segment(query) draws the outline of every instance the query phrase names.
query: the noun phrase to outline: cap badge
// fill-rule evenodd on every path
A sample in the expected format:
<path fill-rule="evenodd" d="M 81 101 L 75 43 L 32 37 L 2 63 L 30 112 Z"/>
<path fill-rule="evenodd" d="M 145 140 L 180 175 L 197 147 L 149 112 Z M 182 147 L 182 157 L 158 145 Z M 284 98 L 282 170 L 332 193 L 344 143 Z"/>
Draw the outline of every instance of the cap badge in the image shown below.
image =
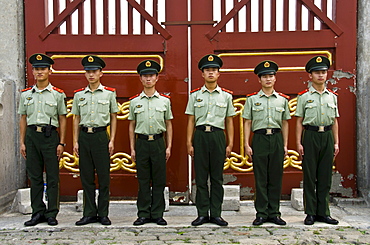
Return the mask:
<path fill-rule="evenodd" d="M 42 56 L 41 55 L 37 55 L 36 58 L 38 60 L 42 60 Z"/>
<path fill-rule="evenodd" d="M 264 67 L 268 68 L 269 66 L 270 68 L 270 63 L 269 62 L 265 62 L 264 65 Z"/>
<path fill-rule="evenodd" d="M 148 60 L 145 64 L 146 67 L 151 67 L 151 62 L 149 61 Z"/>
<path fill-rule="evenodd" d="M 214 58 L 211 54 L 208 58 L 208 61 L 212 61 L 210 62 L 214 61 Z"/>
<path fill-rule="evenodd" d="M 91 62 L 89 63 L 94 62 L 94 58 L 91 56 L 88 57 L 88 62 Z"/>
<path fill-rule="evenodd" d="M 322 62 L 322 58 L 321 57 L 317 57 L 316 59 L 316 63 L 321 63 Z"/>

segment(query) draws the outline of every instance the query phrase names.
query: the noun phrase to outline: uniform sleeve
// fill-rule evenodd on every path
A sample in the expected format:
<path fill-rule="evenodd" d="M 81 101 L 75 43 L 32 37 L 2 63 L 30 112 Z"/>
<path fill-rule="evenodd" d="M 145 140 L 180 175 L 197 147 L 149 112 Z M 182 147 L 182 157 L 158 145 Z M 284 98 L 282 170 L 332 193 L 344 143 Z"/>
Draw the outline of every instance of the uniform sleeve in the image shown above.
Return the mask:
<path fill-rule="evenodd" d="M 165 116 L 165 120 L 169 120 L 173 119 L 173 117 L 171 105 L 171 102 L 168 98 L 167 101 L 166 106 L 167 108 Z"/>
<path fill-rule="evenodd" d="M 110 97 L 110 113 L 117 113 L 119 110 L 116 98 L 116 92 L 112 92 L 112 95 Z"/>
<path fill-rule="evenodd" d="M 186 109 L 185 114 L 190 115 L 195 115 L 194 106 L 194 94 L 190 94 L 189 97 L 188 103 Z"/>
<path fill-rule="evenodd" d="M 303 99 L 302 99 L 301 95 L 298 95 L 297 99 L 297 103 L 295 115 L 297 117 L 304 117 Z"/>
<path fill-rule="evenodd" d="M 18 110 L 18 114 L 26 115 L 27 114 L 26 112 L 26 108 L 24 104 L 25 96 L 22 94 L 21 93 L 19 106 Z"/>
<path fill-rule="evenodd" d="M 59 96 L 57 103 L 58 109 L 58 115 L 65 115 L 67 114 L 66 101 L 66 97 L 65 93 L 61 93 Z"/>
<path fill-rule="evenodd" d="M 128 120 L 133 120 L 137 119 L 135 117 L 134 109 L 135 109 L 133 100 L 131 100 L 129 106 L 129 113 Z"/>
<path fill-rule="evenodd" d="M 243 113 L 242 116 L 243 118 L 248 120 L 252 120 L 252 115 L 251 111 L 252 113 L 251 107 L 252 109 L 252 99 L 250 97 L 246 97 L 246 101 L 244 107 Z"/>
<path fill-rule="evenodd" d="M 233 105 L 233 99 L 232 95 L 229 95 L 227 101 L 227 110 L 226 117 L 235 116 L 236 114 L 235 109 Z"/>
<path fill-rule="evenodd" d="M 288 100 L 284 98 L 285 102 L 284 111 L 283 118 L 281 119 L 286 120 L 287 120 L 291 119 L 289 106 L 288 103 L 289 101 Z"/>
<path fill-rule="evenodd" d="M 339 117 L 339 112 L 337 100 L 337 96 L 334 96 L 335 104 L 336 106 L 335 117 Z"/>
<path fill-rule="evenodd" d="M 74 95 L 72 107 L 71 113 L 75 115 L 80 115 L 80 112 L 78 104 L 78 96 L 76 92 Z"/>

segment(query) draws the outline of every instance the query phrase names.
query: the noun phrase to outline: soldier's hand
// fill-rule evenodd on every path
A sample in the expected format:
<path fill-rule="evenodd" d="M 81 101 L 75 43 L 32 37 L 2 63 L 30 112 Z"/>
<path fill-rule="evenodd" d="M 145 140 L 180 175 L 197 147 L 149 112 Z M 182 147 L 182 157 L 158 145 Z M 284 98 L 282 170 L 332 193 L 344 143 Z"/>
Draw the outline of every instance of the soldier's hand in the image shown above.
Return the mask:
<path fill-rule="evenodd" d="M 57 152 L 58 162 L 62 156 L 62 155 L 64 151 L 64 146 L 60 145 L 59 144 L 57 148 Z"/>
<path fill-rule="evenodd" d="M 191 155 L 189 156 L 194 157 L 194 148 L 191 144 L 191 146 L 187 146 L 188 155 Z"/>
<path fill-rule="evenodd" d="M 338 144 L 334 144 L 334 157 L 336 157 L 339 152 L 339 145 Z"/>
<path fill-rule="evenodd" d="M 79 147 L 78 142 L 76 142 L 73 147 L 73 150 L 77 157 L 79 157 Z"/>
<path fill-rule="evenodd" d="M 26 148 L 25 144 L 21 144 L 20 148 L 20 152 L 23 158 L 26 159 Z"/>
<path fill-rule="evenodd" d="M 229 157 L 232 151 L 232 147 L 231 146 L 227 146 L 226 149 L 226 157 Z"/>
<path fill-rule="evenodd" d="M 114 144 L 111 140 L 108 145 L 109 151 L 110 156 L 112 156 L 114 152 Z"/>
<path fill-rule="evenodd" d="M 134 162 L 136 162 L 136 154 L 135 150 L 131 150 L 131 160 Z"/>
<path fill-rule="evenodd" d="M 304 155 L 304 149 L 302 145 L 303 144 L 299 144 L 298 146 L 297 144 L 297 150 L 301 157 L 305 156 Z"/>
<path fill-rule="evenodd" d="M 168 148 L 166 150 L 166 162 L 167 162 L 171 155 L 171 150 L 172 149 Z"/>
<path fill-rule="evenodd" d="M 251 147 L 249 146 L 245 146 L 245 153 L 248 157 L 248 160 L 253 161 L 252 156 L 253 155 L 253 151 Z"/>
<path fill-rule="evenodd" d="M 288 153 L 288 149 L 285 145 L 284 150 L 284 155 L 285 157 Z"/>

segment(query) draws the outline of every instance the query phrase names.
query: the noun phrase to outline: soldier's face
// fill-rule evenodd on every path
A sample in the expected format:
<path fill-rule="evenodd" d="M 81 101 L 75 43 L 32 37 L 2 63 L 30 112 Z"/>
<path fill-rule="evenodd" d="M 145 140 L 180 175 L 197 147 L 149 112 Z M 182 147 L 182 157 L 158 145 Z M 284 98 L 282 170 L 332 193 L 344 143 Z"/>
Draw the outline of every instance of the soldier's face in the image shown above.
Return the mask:
<path fill-rule="evenodd" d="M 263 75 L 259 78 L 259 82 L 260 82 L 262 87 L 265 88 L 273 88 L 276 81 L 276 76 L 271 74 L 267 74 L 269 75 Z"/>
<path fill-rule="evenodd" d="M 89 83 L 89 84 L 93 84 L 99 82 L 100 82 L 100 78 L 101 78 L 103 74 L 101 70 L 99 69 L 97 70 L 86 70 L 85 72 L 85 76 Z"/>
<path fill-rule="evenodd" d="M 219 69 L 214 67 L 209 67 L 211 68 L 204 68 L 202 73 L 202 77 L 204 78 L 206 82 L 211 83 L 216 82 L 220 76 Z"/>
<path fill-rule="evenodd" d="M 34 67 L 33 69 L 33 73 L 34 77 L 37 82 L 47 81 L 49 76 L 52 72 L 48 67 Z"/>
<path fill-rule="evenodd" d="M 158 75 L 156 74 L 144 74 L 140 76 L 140 80 L 142 83 L 145 89 L 146 88 L 151 88 L 155 86 L 157 81 L 158 81 Z"/>
<path fill-rule="evenodd" d="M 323 71 L 312 71 L 309 75 L 310 80 L 315 84 L 320 85 L 324 84 L 326 82 L 327 78 L 327 71 L 325 70 L 321 70 Z"/>

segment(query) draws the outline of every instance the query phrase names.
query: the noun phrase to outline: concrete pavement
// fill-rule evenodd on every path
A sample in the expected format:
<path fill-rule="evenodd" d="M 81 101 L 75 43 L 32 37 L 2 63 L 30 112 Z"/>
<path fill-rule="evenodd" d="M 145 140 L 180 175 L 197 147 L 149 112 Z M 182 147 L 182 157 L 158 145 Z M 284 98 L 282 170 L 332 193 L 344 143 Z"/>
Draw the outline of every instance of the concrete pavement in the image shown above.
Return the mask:
<path fill-rule="evenodd" d="M 255 217 L 255 211 L 252 201 L 243 201 L 239 211 L 224 211 L 221 216 L 230 223 L 228 227 L 220 227 L 214 224 L 205 224 L 196 228 L 190 225 L 191 221 L 196 218 L 196 209 L 194 205 L 171 205 L 169 211 L 165 213 L 164 218 L 168 221 L 168 226 L 159 226 L 153 223 L 137 226 L 131 225 L 136 218 L 136 207 L 135 202 L 120 201 L 111 202 L 109 216 L 112 221 L 112 226 L 106 226 L 96 223 L 80 227 L 73 224 L 82 217 L 82 213 L 76 211 L 75 203 L 62 203 L 58 217 L 59 225 L 53 227 L 43 223 L 33 227 L 26 227 L 22 224 L 31 216 L 18 213 L 5 213 L 0 215 L 0 244 L 178 244 L 301 244 L 370 244 L 370 207 L 359 205 L 357 201 L 344 201 L 338 198 L 331 207 L 332 217 L 339 220 L 339 225 L 330 225 L 317 222 L 312 226 L 305 226 L 303 222 L 305 214 L 292 208 L 289 201 L 282 201 L 281 206 L 282 218 L 287 222 L 287 226 L 280 226 L 270 223 L 266 223 L 259 227 L 252 226 L 252 222 Z"/>

